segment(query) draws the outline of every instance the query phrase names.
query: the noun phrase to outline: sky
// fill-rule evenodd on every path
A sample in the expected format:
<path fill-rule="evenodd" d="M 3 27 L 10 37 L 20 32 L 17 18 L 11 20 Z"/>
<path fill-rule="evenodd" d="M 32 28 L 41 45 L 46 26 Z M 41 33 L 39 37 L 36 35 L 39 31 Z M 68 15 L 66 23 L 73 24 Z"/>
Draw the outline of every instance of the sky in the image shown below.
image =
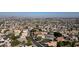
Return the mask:
<path fill-rule="evenodd" d="M 0 12 L 0 16 L 21 16 L 34 17 L 78 17 L 79 16 L 79 12 Z"/>

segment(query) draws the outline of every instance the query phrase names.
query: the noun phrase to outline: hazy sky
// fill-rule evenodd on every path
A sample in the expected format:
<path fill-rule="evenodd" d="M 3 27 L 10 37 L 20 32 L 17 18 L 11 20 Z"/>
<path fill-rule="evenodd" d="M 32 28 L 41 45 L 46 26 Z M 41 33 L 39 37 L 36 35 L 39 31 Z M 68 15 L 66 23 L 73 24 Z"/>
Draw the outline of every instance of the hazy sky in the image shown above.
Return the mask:
<path fill-rule="evenodd" d="M 0 12 L 0 16 L 21 16 L 34 17 L 78 17 L 79 16 L 79 12 Z"/>

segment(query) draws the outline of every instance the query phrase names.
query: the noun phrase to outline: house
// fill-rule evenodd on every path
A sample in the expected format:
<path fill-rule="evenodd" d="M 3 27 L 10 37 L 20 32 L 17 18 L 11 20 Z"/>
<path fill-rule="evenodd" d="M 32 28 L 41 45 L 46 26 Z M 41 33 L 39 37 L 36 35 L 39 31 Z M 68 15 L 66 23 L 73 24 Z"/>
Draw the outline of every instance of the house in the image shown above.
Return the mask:
<path fill-rule="evenodd" d="M 11 47 L 11 42 L 10 44 L 11 41 L 8 37 L 6 41 L 5 39 L 5 46 L 7 47 Z"/>
<path fill-rule="evenodd" d="M 46 45 L 51 46 L 56 47 L 57 46 L 57 42 L 55 41 L 51 41 L 44 44 L 48 44 Z"/>
<path fill-rule="evenodd" d="M 1 33 L 5 33 L 3 32 L 7 30 L 7 29 L 3 29 L 2 28 Z"/>
<path fill-rule="evenodd" d="M 0 38 L 0 46 L 4 45 L 5 43 L 4 44 L 5 40 L 2 38 Z"/>
<path fill-rule="evenodd" d="M 27 29 L 25 29 L 22 31 L 21 38 L 27 38 L 25 37 L 29 36 L 29 30 Z"/>
<path fill-rule="evenodd" d="M 78 41 L 78 38 L 76 36 L 72 36 L 71 39 L 72 40 Z"/>
<path fill-rule="evenodd" d="M 54 36 L 49 34 L 47 34 L 46 36 L 45 34 L 45 39 L 47 39 L 54 40 Z"/>
<path fill-rule="evenodd" d="M 9 38 L 5 39 L 0 37 L 0 46 L 10 47 L 11 46 L 11 42 L 10 44 L 11 40 Z"/>
<path fill-rule="evenodd" d="M 64 37 L 57 37 L 56 39 L 58 42 L 61 41 L 65 41 Z"/>

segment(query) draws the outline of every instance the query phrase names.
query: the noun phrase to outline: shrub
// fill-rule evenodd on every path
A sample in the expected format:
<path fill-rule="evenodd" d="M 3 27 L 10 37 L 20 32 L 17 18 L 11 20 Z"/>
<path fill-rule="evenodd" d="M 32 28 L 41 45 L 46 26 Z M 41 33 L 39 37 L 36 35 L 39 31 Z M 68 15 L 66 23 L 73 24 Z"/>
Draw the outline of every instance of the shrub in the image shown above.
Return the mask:
<path fill-rule="evenodd" d="M 12 47 L 16 46 L 21 43 L 21 42 L 17 40 L 13 40 L 11 43 L 11 46 L 14 46 Z"/>

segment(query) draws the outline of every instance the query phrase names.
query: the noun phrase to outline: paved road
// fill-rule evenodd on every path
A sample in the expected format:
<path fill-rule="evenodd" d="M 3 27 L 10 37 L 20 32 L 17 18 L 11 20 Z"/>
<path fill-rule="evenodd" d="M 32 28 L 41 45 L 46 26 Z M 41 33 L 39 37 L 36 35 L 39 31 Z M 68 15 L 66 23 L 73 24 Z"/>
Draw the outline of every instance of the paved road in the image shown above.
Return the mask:
<path fill-rule="evenodd" d="M 37 47 L 45 47 L 43 45 L 38 42 L 33 38 L 32 41 Z"/>
<path fill-rule="evenodd" d="M 43 47 L 45 46 L 36 41 L 34 37 L 31 35 L 32 39 L 32 42 L 38 47 Z"/>

